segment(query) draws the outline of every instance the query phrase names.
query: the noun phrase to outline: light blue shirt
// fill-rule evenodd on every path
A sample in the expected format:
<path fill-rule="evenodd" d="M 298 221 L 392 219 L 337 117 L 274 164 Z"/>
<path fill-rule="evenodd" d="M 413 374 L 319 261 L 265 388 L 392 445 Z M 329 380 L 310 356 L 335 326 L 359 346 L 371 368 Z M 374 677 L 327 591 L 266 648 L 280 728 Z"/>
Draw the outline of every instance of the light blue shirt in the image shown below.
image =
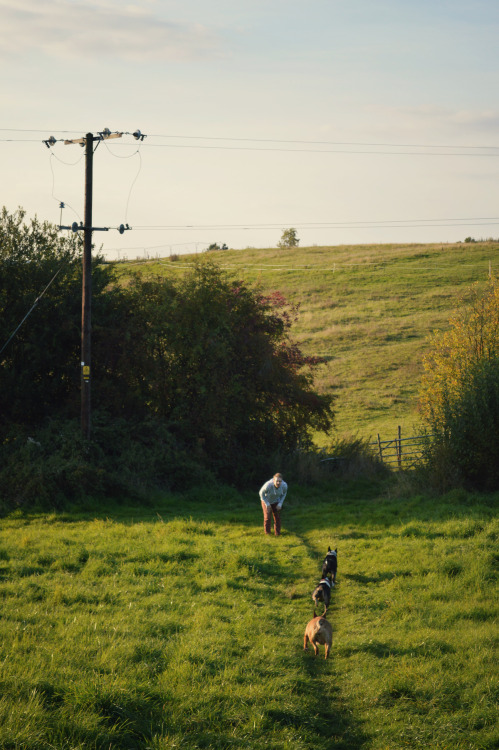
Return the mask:
<path fill-rule="evenodd" d="M 279 487 L 274 486 L 273 478 L 263 485 L 260 490 L 259 493 L 261 500 L 268 506 L 276 502 L 282 505 L 286 496 L 288 487 L 286 483 L 282 481 Z"/>

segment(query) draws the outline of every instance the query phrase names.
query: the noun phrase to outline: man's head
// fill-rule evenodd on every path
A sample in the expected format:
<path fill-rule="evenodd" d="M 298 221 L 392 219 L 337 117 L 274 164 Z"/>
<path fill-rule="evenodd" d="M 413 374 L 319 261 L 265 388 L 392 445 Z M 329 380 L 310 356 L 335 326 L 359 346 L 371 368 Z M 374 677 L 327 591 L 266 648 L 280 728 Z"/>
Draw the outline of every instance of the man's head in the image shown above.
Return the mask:
<path fill-rule="evenodd" d="M 276 473 L 273 478 L 273 480 L 274 486 L 279 487 L 282 483 L 283 479 L 281 474 L 280 473 Z"/>

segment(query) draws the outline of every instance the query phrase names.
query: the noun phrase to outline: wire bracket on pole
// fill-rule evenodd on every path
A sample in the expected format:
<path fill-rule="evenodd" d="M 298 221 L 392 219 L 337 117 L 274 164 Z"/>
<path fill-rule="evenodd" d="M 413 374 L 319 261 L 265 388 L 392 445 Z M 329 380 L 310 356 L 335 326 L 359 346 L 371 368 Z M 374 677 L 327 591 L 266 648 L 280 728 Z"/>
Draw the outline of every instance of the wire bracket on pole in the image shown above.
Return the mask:
<path fill-rule="evenodd" d="M 143 142 L 147 135 L 142 133 L 139 128 L 132 133 L 121 131 L 112 132 L 109 128 L 104 128 L 104 130 L 99 132 L 95 135 L 92 136 L 92 140 L 98 142 L 106 140 L 120 138 L 124 135 L 131 135 L 138 141 Z M 64 139 L 64 144 L 66 145 L 77 144 L 83 147 L 86 145 L 86 137 L 80 137 L 82 138 L 70 139 Z M 61 139 L 57 139 L 52 135 L 48 138 L 41 141 L 50 149 Z"/>
<path fill-rule="evenodd" d="M 102 131 L 98 132 L 98 134 L 92 136 L 92 140 L 100 142 L 100 141 L 117 138 L 121 138 L 124 132 L 111 132 L 109 128 L 106 128 Z M 86 136 L 81 138 L 73 139 L 68 139 L 64 140 L 64 145 L 78 144 L 84 147 L 86 144 L 87 140 Z"/>
<path fill-rule="evenodd" d="M 58 228 L 60 230 L 70 230 L 75 233 L 79 231 L 84 231 L 86 228 L 81 221 L 79 225 L 76 221 L 71 226 L 63 225 L 59 225 Z M 109 227 L 90 227 L 91 231 L 109 231 Z"/>
<path fill-rule="evenodd" d="M 79 231 L 84 231 L 86 227 L 85 227 L 81 221 L 79 225 L 76 221 L 71 225 L 58 225 L 58 230 L 69 230 L 75 233 Z M 120 224 L 117 230 L 120 234 L 124 234 L 124 232 L 132 230 L 132 228 L 127 224 Z M 90 227 L 91 231 L 108 231 L 111 229 L 108 227 Z"/>

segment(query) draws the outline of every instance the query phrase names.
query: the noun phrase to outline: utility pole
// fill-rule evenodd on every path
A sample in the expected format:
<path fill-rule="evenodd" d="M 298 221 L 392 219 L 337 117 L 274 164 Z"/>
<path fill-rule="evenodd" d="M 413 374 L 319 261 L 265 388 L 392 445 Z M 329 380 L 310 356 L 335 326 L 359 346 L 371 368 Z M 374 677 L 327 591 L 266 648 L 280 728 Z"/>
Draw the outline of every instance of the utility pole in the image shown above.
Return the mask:
<path fill-rule="evenodd" d="M 90 439 L 91 429 L 91 333 L 91 310 L 92 288 L 91 262 L 92 242 L 92 205 L 93 183 L 93 142 L 94 138 L 92 133 L 87 133 L 85 140 L 85 201 L 84 224 L 84 240 L 82 286 L 82 312 L 81 335 L 81 424 L 82 434 L 86 439 Z"/>
<path fill-rule="evenodd" d="M 91 324 L 92 302 L 92 232 L 97 231 L 109 231 L 109 227 L 92 227 L 93 190 L 93 167 L 94 141 L 98 145 L 100 141 L 109 139 L 122 137 L 122 132 L 112 132 L 107 128 L 95 135 L 90 132 L 83 138 L 63 141 L 66 145 L 73 144 L 78 144 L 85 147 L 85 187 L 84 210 L 84 224 L 74 222 L 71 226 L 59 226 L 59 230 L 70 229 L 74 232 L 83 231 L 84 239 L 82 279 L 81 355 L 81 429 L 84 437 L 89 441 L 91 434 L 91 336 L 92 328 Z M 138 130 L 133 133 L 134 138 L 139 141 L 143 141 L 146 136 Z M 48 149 L 58 141 L 52 136 L 44 142 Z M 118 228 L 120 235 L 132 228 L 127 225 L 121 224 Z"/>

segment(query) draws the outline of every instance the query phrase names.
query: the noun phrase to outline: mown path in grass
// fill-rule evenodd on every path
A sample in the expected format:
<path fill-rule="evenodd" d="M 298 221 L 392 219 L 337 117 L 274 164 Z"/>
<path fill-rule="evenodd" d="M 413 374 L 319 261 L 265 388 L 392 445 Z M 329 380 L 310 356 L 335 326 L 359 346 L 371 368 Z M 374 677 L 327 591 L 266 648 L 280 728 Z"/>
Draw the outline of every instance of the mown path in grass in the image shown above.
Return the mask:
<path fill-rule="evenodd" d="M 84 514 L 13 515 L 1 521 L 0 547 L 1 647 L 0 748 L 73 748 L 206 748 L 391 749 L 424 747 L 475 750 L 495 747 L 494 618 L 497 614 L 494 559 L 498 528 L 493 498 L 454 493 L 442 499 L 387 497 L 364 485 L 293 488 L 285 504 L 283 536 L 264 538 L 257 495 L 230 492 L 167 498 L 148 509 L 109 508 Z M 338 546 L 339 572 L 329 616 L 335 630 L 329 661 L 303 650 L 303 631 L 313 612 L 312 594 L 328 544 Z"/>

